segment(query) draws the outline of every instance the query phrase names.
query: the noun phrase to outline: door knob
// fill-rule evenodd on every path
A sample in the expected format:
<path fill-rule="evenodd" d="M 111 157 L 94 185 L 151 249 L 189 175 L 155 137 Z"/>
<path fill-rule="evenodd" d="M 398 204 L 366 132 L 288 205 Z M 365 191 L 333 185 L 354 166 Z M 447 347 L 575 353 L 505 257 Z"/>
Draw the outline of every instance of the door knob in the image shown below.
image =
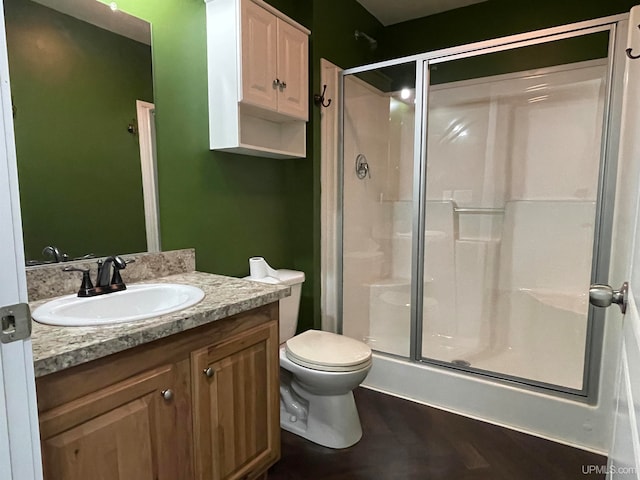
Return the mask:
<path fill-rule="evenodd" d="M 618 304 L 623 315 L 626 311 L 628 287 L 628 282 L 624 282 L 620 290 L 613 290 L 611 286 L 608 285 L 596 284 L 591 285 L 589 292 L 589 300 L 592 305 L 598 307 L 608 307 L 613 303 Z"/>

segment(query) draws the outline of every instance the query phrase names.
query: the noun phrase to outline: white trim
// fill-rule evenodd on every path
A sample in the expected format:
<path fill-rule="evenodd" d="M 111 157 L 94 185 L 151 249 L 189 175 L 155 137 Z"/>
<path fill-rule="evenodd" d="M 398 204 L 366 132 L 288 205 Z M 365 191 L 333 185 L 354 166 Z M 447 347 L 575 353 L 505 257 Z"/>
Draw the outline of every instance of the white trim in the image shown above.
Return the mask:
<path fill-rule="evenodd" d="M 37 480 L 42 479 L 42 472 L 32 352 L 31 341 L 29 339 L 0 345 L 0 479 Z M 4 10 L 0 8 L 0 193 L 0 287 L 0 307 L 27 301 L 27 295 L 16 158 L 4 15 Z"/>
<path fill-rule="evenodd" d="M 338 273 L 337 256 L 337 190 L 338 182 L 337 173 L 338 151 L 338 113 L 339 109 L 338 86 L 340 68 L 325 59 L 320 59 L 321 73 L 321 85 L 327 85 L 325 96 L 327 100 L 331 99 L 330 107 L 320 107 L 321 124 L 321 260 L 321 328 L 326 331 L 337 332 L 338 307 L 337 298 L 337 277 Z"/>
<path fill-rule="evenodd" d="M 136 105 L 140 151 L 140 155 L 144 201 L 145 223 L 147 243 L 147 250 L 150 252 L 161 252 L 159 228 L 159 208 L 158 201 L 157 168 L 155 138 L 155 104 L 137 100 Z"/>

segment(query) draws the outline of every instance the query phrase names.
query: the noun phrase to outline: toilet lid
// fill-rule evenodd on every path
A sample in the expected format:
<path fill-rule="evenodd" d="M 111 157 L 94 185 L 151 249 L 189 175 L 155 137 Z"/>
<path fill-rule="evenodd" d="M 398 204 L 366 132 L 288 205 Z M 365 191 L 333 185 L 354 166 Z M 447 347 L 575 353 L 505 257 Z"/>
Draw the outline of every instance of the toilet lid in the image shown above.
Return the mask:
<path fill-rule="evenodd" d="M 309 330 L 286 341 L 286 353 L 290 360 L 301 365 L 319 369 L 332 370 L 338 368 L 342 370 L 354 370 L 362 367 L 371 360 L 371 349 L 364 343 L 341 335 L 317 330 Z"/>

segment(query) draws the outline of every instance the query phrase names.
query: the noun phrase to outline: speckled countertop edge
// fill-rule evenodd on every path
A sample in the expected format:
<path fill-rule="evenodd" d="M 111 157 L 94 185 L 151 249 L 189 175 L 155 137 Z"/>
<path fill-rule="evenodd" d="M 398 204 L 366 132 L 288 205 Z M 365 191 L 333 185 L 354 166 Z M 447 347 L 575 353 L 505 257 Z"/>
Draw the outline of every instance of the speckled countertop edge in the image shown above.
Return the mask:
<path fill-rule="evenodd" d="M 191 272 L 158 278 L 140 283 L 176 283 L 197 286 L 205 292 L 205 297 L 201 302 L 187 309 L 153 318 L 132 322 L 94 327 L 56 327 L 33 322 L 32 340 L 35 375 L 39 377 L 100 358 L 243 312 L 268 304 L 290 295 L 289 286 L 265 284 L 236 278 L 198 272 Z M 31 311 L 52 298 L 30 303 Z"/>

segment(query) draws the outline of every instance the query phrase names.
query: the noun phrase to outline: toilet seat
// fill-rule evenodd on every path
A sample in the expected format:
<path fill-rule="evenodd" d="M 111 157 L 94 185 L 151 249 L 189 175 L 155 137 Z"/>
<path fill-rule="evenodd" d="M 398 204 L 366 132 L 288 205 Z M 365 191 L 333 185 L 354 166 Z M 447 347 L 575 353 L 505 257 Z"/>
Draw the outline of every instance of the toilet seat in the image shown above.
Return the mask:
<path fill-rule="evenodd" d="M 371 350 L 365 343 L 337 334 L 315 330 L 309 330 L 286 341 L 285 352 L 288 357 L 293 362 L 301 366 L 316 370 L 336 372 L 349 372 L 368 367 L 371 362 Z"/>

